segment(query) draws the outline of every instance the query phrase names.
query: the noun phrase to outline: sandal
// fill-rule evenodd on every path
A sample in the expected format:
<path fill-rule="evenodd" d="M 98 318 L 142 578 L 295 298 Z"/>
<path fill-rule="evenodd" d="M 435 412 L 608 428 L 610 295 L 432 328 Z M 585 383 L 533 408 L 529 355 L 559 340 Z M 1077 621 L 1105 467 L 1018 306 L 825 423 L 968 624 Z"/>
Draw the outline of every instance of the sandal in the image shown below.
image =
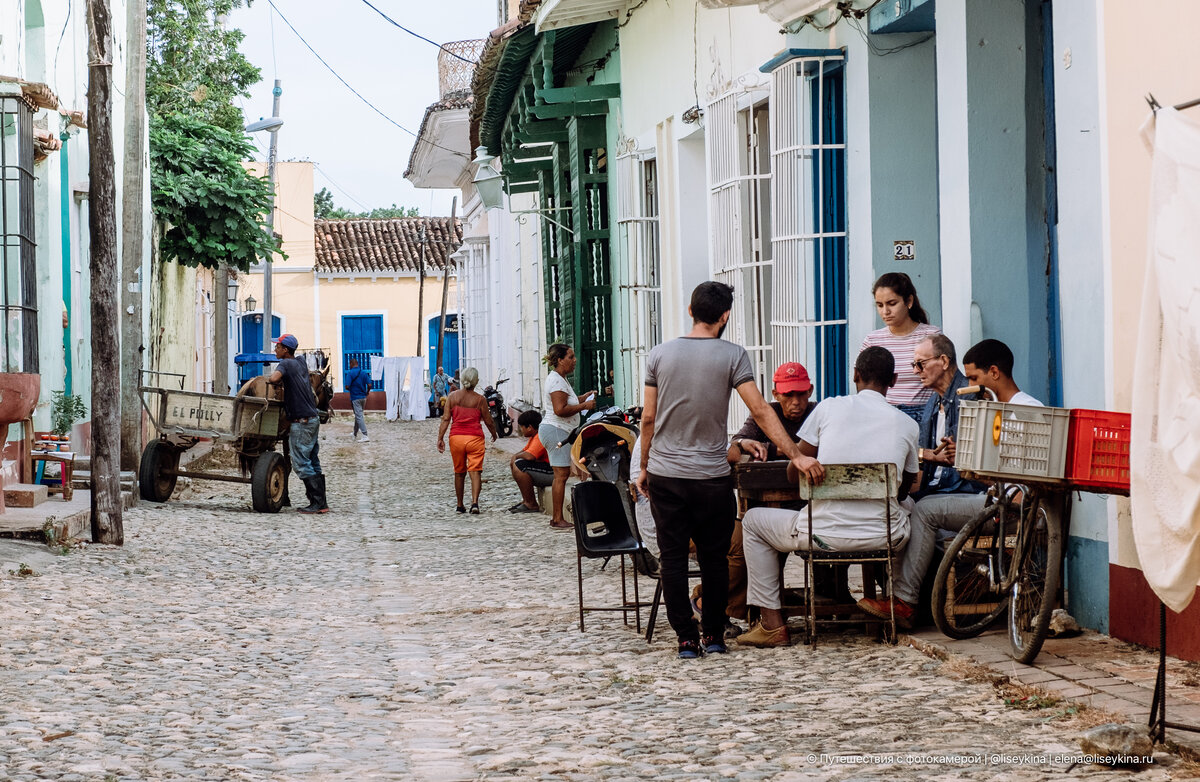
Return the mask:
<path fill-rule="evenodd" d="M 472 503 L 470 507 L 470 514 L 475 515 L 480 515 L 480 509 L 478 503 Z"/>
<path fill-rule="evenodd" d="M 456 512 L 459 513 L 465 513 L 467 512 L 465 507 L 461 505 L 460 505 L 456 507 Z"/>
<path fill-rule="evenodd" d="M 573 525 L 565 520 L 560 523 L 552 521 L 548 524 L 553 530 L 562 531 L 573 530 Z"/>

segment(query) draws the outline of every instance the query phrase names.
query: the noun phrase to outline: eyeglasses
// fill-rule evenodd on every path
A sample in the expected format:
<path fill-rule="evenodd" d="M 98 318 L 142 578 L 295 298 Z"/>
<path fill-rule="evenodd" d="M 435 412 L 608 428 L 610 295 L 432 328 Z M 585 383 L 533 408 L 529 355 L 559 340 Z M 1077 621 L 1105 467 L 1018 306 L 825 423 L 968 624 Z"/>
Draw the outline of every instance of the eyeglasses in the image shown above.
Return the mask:
<path fill-rule="evenodd" d="M 910 364 L 915 372 L 923 372 L 926 364 L 945 355 L 946 354 L 940 354 L 929 359 L 915 360 Z"/>

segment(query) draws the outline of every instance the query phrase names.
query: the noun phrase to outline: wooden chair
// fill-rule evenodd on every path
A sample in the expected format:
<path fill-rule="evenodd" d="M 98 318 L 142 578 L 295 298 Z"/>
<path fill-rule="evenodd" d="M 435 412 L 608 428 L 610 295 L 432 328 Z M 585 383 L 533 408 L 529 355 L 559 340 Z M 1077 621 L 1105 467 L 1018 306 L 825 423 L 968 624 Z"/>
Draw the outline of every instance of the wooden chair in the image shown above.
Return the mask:
<path fill-rule="evenodd" d="M 895 465 L 891 463 L 871 463 L 867 464 L 825 464 L 825 482 L 815 486 L 806 480 L 799 483 L 799 496 L 807 501 L 808 549 L 794 552 L 804 560 L 807 617 L 806 641 L 816 647 L 817 624 L 863 624 L 863 619 L 845 617 L 846 607 L 828 607 L 821 611 L 822 618 L 818 619 L 818 611 L 811 596 L 813 586 L 812 569 L 815 564 L 858 564 L 862 566 L 864 588 L 869 598 L 874 596 L 874 567 L 885 566 L 889 595 L 892 591 L 895 548 L 892 538 L 891 508 L 897 501 L 898 478 Z M 887 543 L 885 548 L 867 551 L 830 551 L 813 546 L 813 509 L 828 500 L 874 500 L 879 502 Z M 894 608 L 890 619 L 888 641 L 895 644 L 897 635 Z M 861 613 L 855 606 L 853 613 Z"/>

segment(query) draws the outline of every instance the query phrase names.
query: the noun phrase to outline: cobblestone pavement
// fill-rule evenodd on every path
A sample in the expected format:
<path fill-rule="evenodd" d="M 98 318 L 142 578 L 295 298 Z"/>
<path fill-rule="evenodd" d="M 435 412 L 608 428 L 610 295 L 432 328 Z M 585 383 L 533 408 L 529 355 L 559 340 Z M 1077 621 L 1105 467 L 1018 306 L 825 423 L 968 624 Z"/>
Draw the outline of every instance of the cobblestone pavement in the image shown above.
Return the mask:
<path fill-rule="evenodd" d="M 907 647 L 888 647 L 847 633 L 812 649 L 742 650 L 696 661 L 677 661 L 666 623 L 649 646 L 614 615 L 590 614 L 586 634 L 576 627 L 573 537 L 550 531 L 543 516 L 504 513 L 515 498 L 500 450 L 489 451 L 481 517 L 454 514 L 449 458 L 435 454 L 435 422 L 389 424 L 372 421 L 372 443 L 353 445 L 343 422 L 324 427 L 322 447 L 334 513 L 315 517 L 253 514 L 245 486 L 199 482 L 166 505 L 142 504 L 125 516 L 127 543 L 121 548 L 90 546 L 42 564 L 34 576 L 0 578 L 0 775 L 11 780 L 203 779 L 246 780 L 927 779 L 1031 780 L 1062 776 L 1068 764 L 1029 757 L 1077 753 L 1078 725 L 1005 706 L 991 686 L 948 676 L 939 662 Z M 840 765 L 823 756 L 983 755 L 982 762 Z M 616 597 L 617 575 L 585 562 L 586 592 L 599 599 Z M 1181 779 L 1186 767 L 1161 755 L 1139 780 Z M 1084 764 L 1071 771 L 1072 779 L 1126 779 L 1131 772 Z"/>

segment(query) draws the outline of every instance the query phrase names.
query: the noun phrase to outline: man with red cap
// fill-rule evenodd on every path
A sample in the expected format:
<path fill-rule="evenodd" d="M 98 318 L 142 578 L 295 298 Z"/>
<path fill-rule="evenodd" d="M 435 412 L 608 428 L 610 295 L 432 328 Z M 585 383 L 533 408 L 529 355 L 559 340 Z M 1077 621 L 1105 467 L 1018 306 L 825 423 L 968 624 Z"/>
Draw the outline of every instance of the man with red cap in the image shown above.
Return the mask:
<path fill-rule="evenodd" d="M 769 403 L 792 442 L 798 442 L 800 428 L 816 405 L 811 400 L 813 386 L 806 368 L 801 363 L 789 362 L 780 365 L 774 373 L 773 401 Z M 736 521 L 732 536 L 728 556 L 729 574 L 729 593 L 726 611 L 727 616 L 726 637 L 740 635 L 741 629 L 732 620 L 748 621 L 748 609 L 746 600 L 748 579 L 743 547 L 741 521 Z M 750 415 L 744 425 L 733 437 L 727 453 L 727 460 L 736 465 L 744 454 L 756 461 L 787 458 L 778 454 L 778 449 Z M 695 585 L 692 597 L 694 610 L 698 612 L 703 596 L 701 585 Z M 822 586 L 827 581 L 822 573 Z"/>

